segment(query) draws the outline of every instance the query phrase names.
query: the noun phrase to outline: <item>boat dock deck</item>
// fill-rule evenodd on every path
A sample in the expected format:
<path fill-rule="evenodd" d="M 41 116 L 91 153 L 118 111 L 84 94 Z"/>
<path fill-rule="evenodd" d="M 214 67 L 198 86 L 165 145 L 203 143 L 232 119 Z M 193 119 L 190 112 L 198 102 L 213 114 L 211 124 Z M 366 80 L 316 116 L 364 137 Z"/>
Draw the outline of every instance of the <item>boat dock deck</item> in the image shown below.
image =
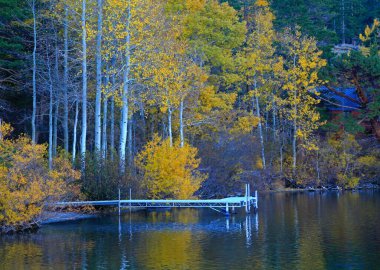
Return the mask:
<path fill-rule="evenodd" d="M 249 213 L 252 206 L 255 211 L 258 207 L 258 198 L 257 191 L 255 191 L 255 196 L 248 196 L 249 192 L 249 187 L 247 184 L 246 189 L 246 196 L 242 197 L 231 197 L 219 199 L 181 200 L 176 199 L 172 200 L 153 200 L 137 199 L 121 200 L 119 194 L 119 200 L 86 201 L 58 202 L 53 205 L 58 207 L 79 206 L 84 206 L 88 205 L 95 206 L 115 206 L 119 208 L 119 214 L 120 212 L 120 208 L 124 207 L 133 208 L 133 207 L 152 208 L 210 208 L 217 211 L 223 210 L 225 214 L 229 214 L 231 209 L 234 213 L 236 208 L 244 207 L 247 213 Z"/>

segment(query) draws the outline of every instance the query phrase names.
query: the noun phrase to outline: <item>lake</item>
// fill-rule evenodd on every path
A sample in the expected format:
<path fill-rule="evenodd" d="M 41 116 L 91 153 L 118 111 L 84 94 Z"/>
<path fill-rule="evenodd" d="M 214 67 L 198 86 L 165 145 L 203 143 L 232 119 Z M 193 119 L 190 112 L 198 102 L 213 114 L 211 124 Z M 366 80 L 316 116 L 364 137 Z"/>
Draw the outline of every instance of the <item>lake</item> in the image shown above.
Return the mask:
<path fill-rule="evenodd" d="M 116 215 L 43 226 L 37 233 L 8 236 L 0 236 L 0 269 L 187 269 L 380 269 L 380 191 L 360 191 L 358 192 L 287 192 L 259 194 L 259 213 L 247 215 L 243 212 L 226 217 L 210 209 L 179 209 L 155 211 L 125 212 L 120 218 Z"/>

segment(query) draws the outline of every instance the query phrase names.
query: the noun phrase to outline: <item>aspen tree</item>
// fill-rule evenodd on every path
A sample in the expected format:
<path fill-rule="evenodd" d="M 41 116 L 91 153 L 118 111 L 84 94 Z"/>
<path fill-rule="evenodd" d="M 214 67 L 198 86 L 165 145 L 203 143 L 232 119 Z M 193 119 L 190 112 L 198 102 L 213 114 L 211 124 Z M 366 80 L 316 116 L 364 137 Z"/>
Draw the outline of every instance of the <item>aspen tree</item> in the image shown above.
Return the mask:
<path fill-rule="evenodd" d="M 68 42 L 69 44 L 69 36 L 68 32 L 69 26 L 69 17 L 68 13 L 69 13 L 68 7 L 67 0 L 65 0 L 64 7 L 64 19 L 63 23 L 64 31 L 64 45 L 63 62 L 64 60 L 63 67 L 63 88 L 62 86 L 63 93 L 64 113 L 63 118 L 64 140 L 64 147 L 65 151 L 69 152 L 69 132 L 68 121 L 69 117 L 68 98 L 68 83 L 69 69 L 68 65 L 69 49 Z"/>
<path fill-rule="evenodd" d="M 100 155 L 101 145 L 101 100 L 102 94 L 101 96 L 102 88 L 102 49 L 103 13 L 103 0 L 97 0 L 97 22 L 96 45 L 96 89 L 95 112 L 95 149 L 96 155 Z"/>
<path fill-rule="evenodd" d="M 158 29 L 157 23 L 159 20 L 158 12 L 162 6 L 161 4 L 151 0 L 140 1 L 134 0 L 107 0 L 105 3 L 105 13 L 107 17 L 105 21 L 105 33 L 104 40 L 107 46 L 104 50 L 104 55 L 110 55 L 113 63 L 117 62 L 122 68 L 122 78 L 121 91 L 112 91 L 111 98 L 111 102 L 113 100 L 121 106 L 121 113 L 119 143 L 118 147 L 120 172 L 123 174 L 125 170 L 128 124 L 131 112 L 131 102 L 133 85 L 142 79 L 140 73 L 149 67 L 146 63 L 149 58 L 153 56 L 152 47 L 155 42 L 153 35 Z M 117 73 L 113 64 L 111 68 L 111 74 Z M 114 84 L 115 80 L 112 74 L 111 83 Z M 115 53 L 121 56 L 116 58 Z M 114 105 L 111 104 L 111 112 Z M 113 89 L 116 86 L 112 85 Z M 150 52 L 152 55 L 148 56 Z"/>
<path fill-rule="evenodd" d="M 82 12 L 81 16 L 82 36 L 82 120 L 81 125 L 82 123 L 81 136 L 81 168 L 83 174 L 85 170 L 86 147 L 87 129 L 87 46 L 86 35 L 87 37 L 86 28 L 86 0 L 82 0 Z"/>
<path fill-rule="evenodd" d="M 270 95 L 265 86 L 268 82 L 274 61 L 274 55 L 275 49 L 274 45 L 275 37 L 275 33 L 273 27 L 274 16 L 270 9 L 268 0 L 259 0 L 254 5 L 255 11 L 251 22 L 252 28 L 248 33 L 247 40 L 247 46 L 237 58 L 238 70 L 243 82 L 248 85 L 249 93 L 248 93 L 252 100 L 252 108 L 256 108 L 253 112 L 258 119 L 258 127 L 261 150 L 261 157 L 263 169 L 266 169 L 266 157 L 264 141 L 263 129 L 260 100 L 261 99 L 268 104 Z"/>
<path fill-rule="evenodd" d="M 289 29 L 283 34 L 282 41 L 286 51 L 285 53 L 286 57 L 284 64 L 284 83 L 283 88 L 286 92 L 286 97 L 283 99 L 286 105 L 284 114 L 288 120 L 292 122 L 292 128 L 293 134 L 292 139 L 292 143 L 293 163 L 292 161 L 293 176 L 295 176 L 297 163 L 297 141 L 301 142 L 300 146 L 306 149 L 315 149 L 316 147 L 310 140 L 313 131 L 317 129 L 322 123 L 320 120 L 320 116 L 316 109 L 316 105 L 320 102 L 315 96 L 319 94 L 316 89 L 320 83 L 318 76 L 318 71 L 327 64 L 321 57 L 322 52 L 318 50 L 315 39 L 302 35 L 298 27 L 294 32 Z"/>
<path fill-rule="evenodd" d="M 32 123 L 32 142 L 36 144 L 36 121 L 37 99 L 36 79 L 37 65 L 36 61 L 37 47 L 37 37 L 36 6 L 36 1 L 32 0 L 30 4 L 33 17 L 33 54 L 32 52 L 33 63 L 32 88 L 33 86 L 32 101 L 33 105 L 32 112 L 31 125 Z"/>

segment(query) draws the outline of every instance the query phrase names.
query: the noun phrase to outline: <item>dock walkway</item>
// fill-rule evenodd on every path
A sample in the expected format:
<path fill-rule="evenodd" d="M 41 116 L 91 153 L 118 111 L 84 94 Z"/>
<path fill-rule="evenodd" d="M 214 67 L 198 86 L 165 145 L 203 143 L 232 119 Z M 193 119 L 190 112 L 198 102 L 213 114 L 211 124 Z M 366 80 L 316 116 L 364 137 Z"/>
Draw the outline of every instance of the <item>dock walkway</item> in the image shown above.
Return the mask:
<path fill-rule="evenodd" d="M 121 200 L 119 195 L 119 200 L 88 201 L 59 202 L 53 204 L 58 207 L 79 206 L 84 206 L 88 205 L 95 206 L 114 206 L 118 207 L 120 213 L 120 208 L 125 207 L 134 208 L 132 207 L 155 208 L 166 208 L 170 207 L 177 208 L 210 208 L 217 211 L 221 209 L 224 213 L 229 214 L 231 209 L 235 213 L 235 208 L 239 208 L 244 207 L 247 213 L 249 213 L 252 206 L 255 211 L 258 207 L 258 198 L 257 191 L 255 191 L 255 196 L 247 196 L 250 194 L 249 185 L 246 185 L 246 195 L 243 197 L 231 197 L 219 199 L 193 200 L 153 200 L 137 199 Z"/>

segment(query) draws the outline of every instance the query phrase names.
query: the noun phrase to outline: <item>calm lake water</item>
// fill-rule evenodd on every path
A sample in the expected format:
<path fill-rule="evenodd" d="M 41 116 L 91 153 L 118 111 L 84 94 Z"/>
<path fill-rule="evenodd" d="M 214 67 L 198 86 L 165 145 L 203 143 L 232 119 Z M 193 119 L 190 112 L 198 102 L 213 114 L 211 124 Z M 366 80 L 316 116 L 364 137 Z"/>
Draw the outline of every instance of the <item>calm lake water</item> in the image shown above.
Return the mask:
<path fill-rule="evenodd" d="M 259 204 L 259 213 L 246 216 L 243 212 L 227 218 L 211 210 L 182 209 L 154 212 L 125 213 L 122 217 L 112 216 L 45 226 L 35 234 L 0 237 L 0 269 L 197 269 L 380 269 L 380 192 L 375 191 L 341 193 L 335 192 L 318 193 L 306 192 L 261 194 Z"/>

